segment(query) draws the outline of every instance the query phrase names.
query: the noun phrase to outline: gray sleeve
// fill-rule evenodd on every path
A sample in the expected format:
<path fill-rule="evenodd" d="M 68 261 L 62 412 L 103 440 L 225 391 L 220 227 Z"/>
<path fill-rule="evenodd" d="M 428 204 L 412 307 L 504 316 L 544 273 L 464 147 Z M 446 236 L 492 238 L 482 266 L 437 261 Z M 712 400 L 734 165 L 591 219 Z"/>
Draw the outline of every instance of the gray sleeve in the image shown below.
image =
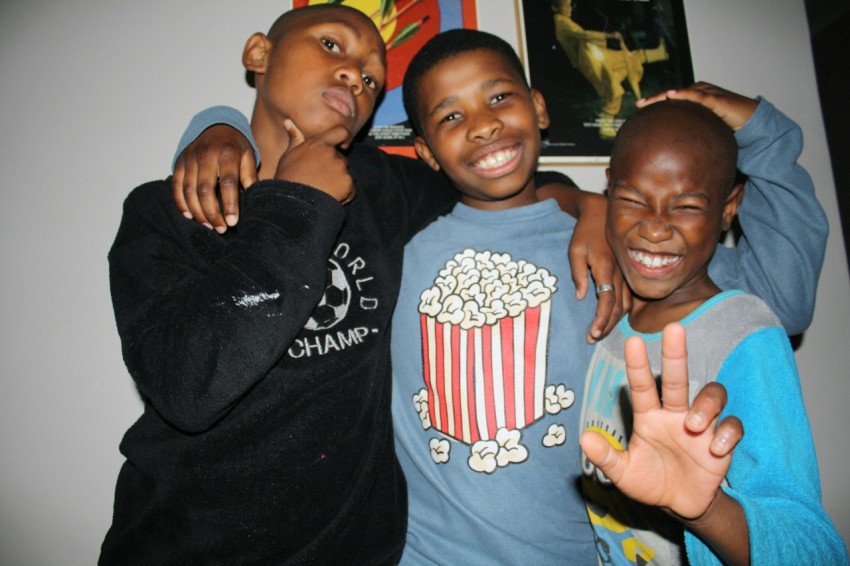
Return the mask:
<path fill-rule="evenodd" d="M 239 131 L 251 143 L 258 166 L 260 162 L 260 152 L 254 140 L 248 119 L 236 109 L 226 106 L 214 106 L 201 111 L 193 117 L 178 144 L 172 163 L 172 171 L 179 156 L 203 131 L 212 126 L 218 124 L 228 125 Z"/>

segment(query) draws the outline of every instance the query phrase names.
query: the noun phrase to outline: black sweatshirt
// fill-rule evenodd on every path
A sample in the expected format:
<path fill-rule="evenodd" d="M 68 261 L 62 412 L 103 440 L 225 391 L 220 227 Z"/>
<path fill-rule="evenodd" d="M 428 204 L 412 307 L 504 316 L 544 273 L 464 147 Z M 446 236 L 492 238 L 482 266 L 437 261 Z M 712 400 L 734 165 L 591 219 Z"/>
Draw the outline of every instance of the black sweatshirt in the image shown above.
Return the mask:
<path fill-rule="evenodd" d="M 458 198 L 443 176 L 436 175 L 421 162 L 386 155 L 373 148 L 360 146 L 348 158 L 358 197 L 345 207 L 315 188 L 279 181 L 261 181 L 242 194 L 239 225 L 223 237 L 180 214 L 172 200 L 168 179 L 137 187 L 126 200 L 122 222 L 109 256 L 111 291 L 125 362 L 145 401 L 144 415 L 127 431 L 120 448 L 127 459 L 118 478 L 112 526 L 103 544 L 101 563 L 187 564 L 312 562 L 317 563 L 390 563 L 398 560 L 404 544 L 407 511 L 404 479 L 394 457 L 390 404 L 390 321 L 399 286 L 403 246 L 410 237 Z"/>

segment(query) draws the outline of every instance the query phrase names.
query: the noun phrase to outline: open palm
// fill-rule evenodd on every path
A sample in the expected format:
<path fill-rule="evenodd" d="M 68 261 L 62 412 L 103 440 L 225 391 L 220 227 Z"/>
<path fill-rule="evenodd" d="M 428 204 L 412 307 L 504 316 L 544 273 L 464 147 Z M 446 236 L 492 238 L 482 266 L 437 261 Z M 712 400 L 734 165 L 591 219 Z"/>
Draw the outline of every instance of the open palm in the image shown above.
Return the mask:
<path fill-rule="evenodd" d="M 626 341 L 625 356 L 634 417 L 632 436 L 625 451 L 616 450 L 602 435 L 588 430 L 582 435 L 580 443 L 587 456 L 625 495 L 638 502 L 667 509 L 685 519 L 693 519 L 703 514 L 714 498 L 729 468 L 732 450 L 742 434 L 740 423 L 733 416 L 725 420 L 723 430 L 714 428 L 725 401 L 725 391 L 720 384 L 711 383 L 702 390 L 698 413 L 704 415 L 700 422 L 687 418 L 693 413 L 688 402 L 688 378 L 685 330 L 680 324 L 670 324 L 663 330 L 661 403 L 643 342 L 638 336 Z"/>

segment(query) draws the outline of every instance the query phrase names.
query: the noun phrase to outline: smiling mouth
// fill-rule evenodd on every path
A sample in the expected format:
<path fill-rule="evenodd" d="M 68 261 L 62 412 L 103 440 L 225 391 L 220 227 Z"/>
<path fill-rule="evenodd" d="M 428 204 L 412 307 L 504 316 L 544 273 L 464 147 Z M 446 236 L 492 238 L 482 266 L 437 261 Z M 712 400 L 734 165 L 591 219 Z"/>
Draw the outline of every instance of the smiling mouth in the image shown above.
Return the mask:
<path fill-rule="evenodd" d="M 518 143 L 517 145 L 502 148 L 489 152 L 485 155 L 473 161 L 470 165 L 476 170 L 489 176 L 496 176 L 504 174 L 511 171 L 516 165 L 520 151 L 520 147 Z"/>
<path fill-rule="evenodd" d="M 341 87 L 328 88 L 322 92 L 322 96 L 331 108 L 340 114 L 347 118 L 355 118 L 355 102 L 353 96 L 349 90 Z"/>
<path fill-rule="evenodd" d="M 681 261 L 682 256 L 669 254 L 651 254 L 632 249 L 628 249 L 628 254 L 633 261 L 648 269 L 657 270 L 663 270 L 674 267 Z"/>

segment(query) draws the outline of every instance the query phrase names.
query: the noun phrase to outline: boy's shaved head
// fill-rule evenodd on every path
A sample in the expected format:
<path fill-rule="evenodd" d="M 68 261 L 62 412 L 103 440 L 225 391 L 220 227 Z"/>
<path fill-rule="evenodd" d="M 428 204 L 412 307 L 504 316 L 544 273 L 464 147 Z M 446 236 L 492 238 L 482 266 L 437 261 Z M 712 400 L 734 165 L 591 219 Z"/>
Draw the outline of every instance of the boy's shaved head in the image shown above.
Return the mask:
<path fill-rule="evenodd" d="M 422 77 L 432 68 L 446 59 L 459 54 L 480 50 L 485 50 L 500 54 L 528 88 L 528 84 L 522 64 L 513 48 L 501 38 L 492 34 L 477 30 L 461 29 L 454 29 L 440 33 L 429 40 L 412 59 L 406 71 L 403 83 L 403 104 L 416 132 L 422 132 L 419 105 L 420 97 L 418 91 Z"/>
<path fill-rule="evenodd" d="M 380 33 L 374 23 L 367 15 L 360 11 L 344 5 L 318 4 L 290 10 L 284 13 L 272 24 L 267 35 L 274 44 L 291 29 L 306 21 L 312 24 L 319 20 L 334 21 L 341 11 L 368 22 L 380 38 Z"/>
<path fill-rule="evenodd" d="M 610 168 L 614 172 L 619 161 L 636 152 L 640 152 L 664 146 L 688 151 L 696 155 L 716 177 L 724 198 L 735 185 L 737 170 L 737 144 L 732 131 L 715 113 L 701 105 L 689 101 L 665 100 L 646 107 L 633 114 L 621 127 L 616 137 L 611 151 Z"/>

